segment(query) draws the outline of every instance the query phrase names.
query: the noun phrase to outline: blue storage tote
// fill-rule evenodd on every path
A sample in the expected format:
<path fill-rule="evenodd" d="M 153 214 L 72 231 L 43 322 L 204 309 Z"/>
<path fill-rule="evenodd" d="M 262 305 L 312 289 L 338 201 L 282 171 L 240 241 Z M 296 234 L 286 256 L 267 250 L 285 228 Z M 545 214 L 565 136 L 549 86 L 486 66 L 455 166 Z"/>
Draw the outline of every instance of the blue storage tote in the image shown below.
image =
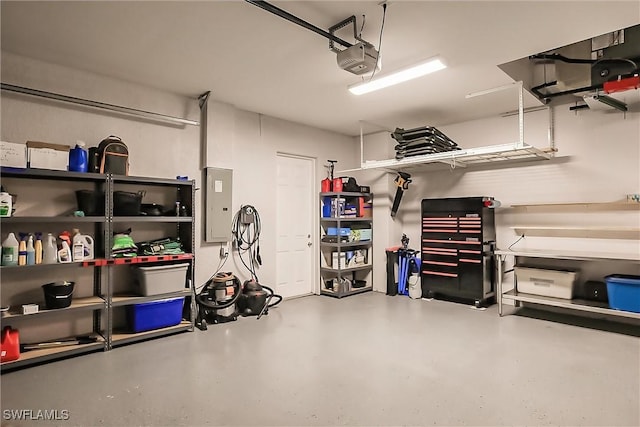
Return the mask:
<path fill-rule="evenodd" d="M 166 299 L 137 304 L 128 306 L 127 317 L 129 328 L 132 332 L 140 332 L 172 326 L 178 325 L 182 319 L 182 315 L 184 296 L 178 298 Z"/>
<path fill-rule="evenodd" d="M 626 275 L 610 275 L 605 278 L 607 286 L 607 290 L 609 301 L 609 306 L 614 309 L 633 312 L 640 313 L 640 276 Z"/>

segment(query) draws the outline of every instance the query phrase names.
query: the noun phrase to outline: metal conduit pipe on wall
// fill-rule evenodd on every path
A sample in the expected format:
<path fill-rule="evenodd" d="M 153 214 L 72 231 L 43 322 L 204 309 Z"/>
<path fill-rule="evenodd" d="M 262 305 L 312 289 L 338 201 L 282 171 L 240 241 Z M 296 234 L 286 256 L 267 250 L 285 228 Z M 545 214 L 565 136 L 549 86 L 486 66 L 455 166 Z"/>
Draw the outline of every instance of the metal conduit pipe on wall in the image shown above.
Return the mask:
<path fill-rule="evenodd" d="M 152 112 L 125 107 L 106 103 L 49 92 L 4 83 L 0 83 L 1 90 L 54 100 L 114 112 L 130 116 L 152 120 L 175 125 L 190 125 L 199 126 L 199 122 L 182 118 L 175 117 Z"/>

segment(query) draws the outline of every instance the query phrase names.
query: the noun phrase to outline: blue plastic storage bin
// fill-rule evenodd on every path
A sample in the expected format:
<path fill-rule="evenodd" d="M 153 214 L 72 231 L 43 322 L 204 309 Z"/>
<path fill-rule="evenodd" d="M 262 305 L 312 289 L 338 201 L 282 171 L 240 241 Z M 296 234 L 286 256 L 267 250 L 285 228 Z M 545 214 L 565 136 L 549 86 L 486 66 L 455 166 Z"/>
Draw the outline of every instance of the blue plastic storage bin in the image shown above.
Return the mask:
<path fill-rule="evenodd" d="M 607 290 L 609 301 L 609 306 L 614 309 L 633 312 L 640 313 L 640 276 L 626 275 L 610 275 L 605 278 L 607 286 Z"/>
<path fill-rule="evenodd" d="M 348 227 L 339 227 L 341 228 L 333 227 L 328 227 L 327 230 L 327 235 L 332 236 L 337 236 L 339 232 L 340 237 L 341 236 L 349 236 L 351 231 L 352 230 Z"/>
<path fill-rule="evenodd" d="M 167 299 L 132 305 L 128 307 L 127 313 L 127 317 L 129 328 L 132 332 L 142 332 L 176 325 L 181 323 L 184 297 L 179 298 Z"/>

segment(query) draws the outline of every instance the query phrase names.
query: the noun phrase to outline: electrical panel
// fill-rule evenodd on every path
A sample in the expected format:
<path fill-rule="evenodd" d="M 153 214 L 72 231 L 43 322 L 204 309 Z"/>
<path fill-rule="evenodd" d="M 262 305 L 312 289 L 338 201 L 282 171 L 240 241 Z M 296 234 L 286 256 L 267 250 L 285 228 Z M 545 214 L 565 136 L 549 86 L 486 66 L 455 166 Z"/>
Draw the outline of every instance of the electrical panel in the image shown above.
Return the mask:
<path fill-rule="evenodd" d="M 230 169 L 216 168 L 206 168 L 205 215 L 205 242 L 222 243 L 231 241 L 232 215 L 232 179 L 233 171 Z"/>

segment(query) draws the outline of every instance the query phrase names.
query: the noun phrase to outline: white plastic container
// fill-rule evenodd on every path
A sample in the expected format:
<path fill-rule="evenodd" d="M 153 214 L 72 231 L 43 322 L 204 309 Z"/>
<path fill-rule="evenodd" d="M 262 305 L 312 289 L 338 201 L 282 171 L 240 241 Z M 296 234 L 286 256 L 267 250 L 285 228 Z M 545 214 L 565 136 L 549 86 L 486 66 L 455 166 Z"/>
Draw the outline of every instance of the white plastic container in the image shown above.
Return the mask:
<path fill-rule="evenodd" d="M 1 264 L 4 266 L 11 266 L 18 265 L 18 259 L 19 245 L 18 241 L 13 232 L 11 232 L 6 239 L 2 242 L 2 260 Z"/>
<path fill-rule="evenodd" d="M 72 243 L 72 253 L 73 261 L 81 261 L 90 260 L 94 259 L 94 241 L 92 237 L 88 235 L 81 235 L 78 229 L 73 230 L 74 233 Z"/>
<path fill-rule="evenodd" d="M 136 279 L 135 284 L 137 293 L 144 296 L 163 294 L 185 290 L 186 280 L 186 274 L 189 264 L 185 263 L 177 264 L 146 267 L 141 267 L 137 266 L 133 268 L 136 274 Z"/>
<path fill-rule="evenodd" d="M 72 254 L 71 249 L 67 241 L 63 240 L 62 239 L 61 245 L 61 249 L 58 250 L 58 262 L 63 263 L 68 263 L 72 262 Z"/>
<path fill-rule="evenodd" d="M 10 194 L 6 192 L 0 192 L 0 217 L 11 217 L 12 213 L 12 198 Z"/>
<path fill-rule="evenodd" d="M 53 264 L 58 262 L 58 253 L 56 239 L 52 234 L 53 233 L 48 233 L 47 238 L 43 246 L 43 259 L 42 263 L 47 264 Z"/>
<path fill-rule="evenodd" d="M 520 267 L 516 266 L 515 271 L 517 292 L 566 299 L 572 299 L 573 293 L 573 287 L 577 274 L 575 271 L 564 271 L 525 267 Z"/>

